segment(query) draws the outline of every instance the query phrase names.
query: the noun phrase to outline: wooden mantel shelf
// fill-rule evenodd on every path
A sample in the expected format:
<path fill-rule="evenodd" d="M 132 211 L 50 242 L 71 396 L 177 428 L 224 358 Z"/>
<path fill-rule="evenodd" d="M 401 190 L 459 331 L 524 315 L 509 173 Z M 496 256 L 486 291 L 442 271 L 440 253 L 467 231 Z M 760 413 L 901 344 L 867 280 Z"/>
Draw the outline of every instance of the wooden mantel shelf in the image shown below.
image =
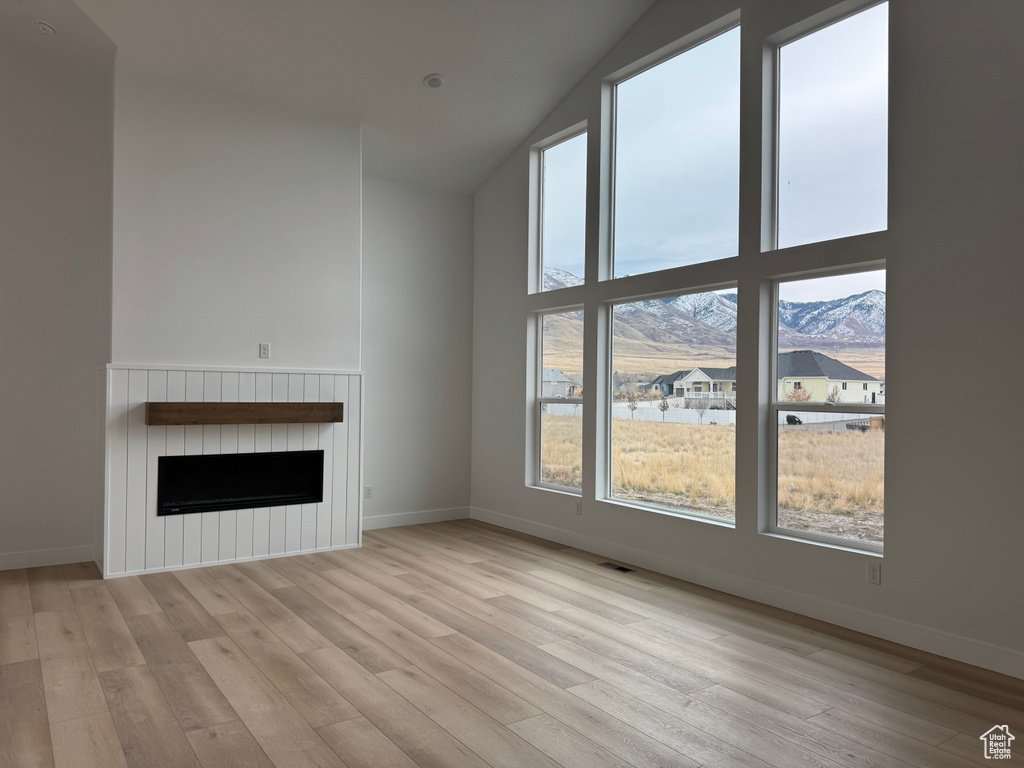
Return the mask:
<path fill-rule="evenodd" d="M 150 426 L 256 424 L 328 423 L 343 421 L 343 403 L 230 402 L 146 402 L 146 424 Z"/>

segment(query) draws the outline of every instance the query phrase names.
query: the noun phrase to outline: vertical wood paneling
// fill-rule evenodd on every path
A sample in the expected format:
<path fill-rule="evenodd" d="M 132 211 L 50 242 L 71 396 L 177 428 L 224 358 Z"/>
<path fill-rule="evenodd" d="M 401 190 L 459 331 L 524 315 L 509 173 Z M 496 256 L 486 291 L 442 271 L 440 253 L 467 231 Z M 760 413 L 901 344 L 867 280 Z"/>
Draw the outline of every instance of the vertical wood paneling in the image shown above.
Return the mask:
<path fill-rule="evenodd" d="M 219 512 L 219 544 L 218 561 L 233 560 L 236 556 L 236 524 L 237 512 L 233 510 Z M 222 377 L 221 402 L 238 402 L 239 384 L 240 378 L 237 372 L 225 372 Z M 223 425 L 221 431 L 220 452 L 226 454 L 233 454 L 238 453 L 238 441 L 239 425 Z"/>
<path fill-rule="evenodd" d="M 164 568 L 165 558 L 165 532 L 166 518 L 157 515 L 157 495 L 158 457 L 166 454 L 167 434 L 167 427 L 148 427 L 147 431 L 146 462 L 146 504 L 145 508 L 146 526 L 146 546 L 145 569 Z M 168 372 L 155 370 L 149 372 L 148 400 L 152 402 L 167 402 Z"/>
<path fill-rule="evenodd" d="M 196 564 L 201 563 L 202 547 L 202 514 L 184 515 L 183 558 L 183 565 Z M 186 376 L 186 402 L 200 402 L 204 401 L 205 377 L 203 371 L 187 371 Z M 185 426 L 185 455 L 194 455 L 203 453 L 203 426 Z"/>
<path fill-rule="evenodd" d="M 219 558 L 219 540 L 221 512 L 207 512 L 199 515 L 202 519 L 201 550 L 201 563 L 216 563 Z M 204 402 L 217 402 L 221 400 L 223 373 L 215 371 L 205 371 L 204 376 Z M 203 454 L 221 454 L 221 439 L 222 425 L 208 425 L 202 427 L 203 437 Z"/>
<path fill-rule="evenodd" d="M 105 540 L 105 564 L 107 574 L 123 573 L 125 569 L 125 546 L 127 503 L 128 431 L 128 395 L 129 383 L 128 370 L 115 370 L 110 372 L 108 387 L 108 418 L 107 465 L 108 510 Z"/>
<path fill-rule="evenodd" d="M 129 375 L 128 404 L 128 441 L 126 502 L 125 567 L 126 572 L 139 572 L 145 569 L 147 492 L 146 483 L 146 462 L 147 440 L 145 418 L 145 404 L 149 389 L 149 372 L 145 370 L 130 370 Z"/>
<path fill-rule="evenodd" d="M 334 425 L 333 436 L 333 451 L 334 455 L 333 472 L 334 478 L 332 500 L 332 529 L 331 546 L 340 546 L 346 543 L 346 530 L 345 507 L 347 501 L 350 482 L 346 475 L 349 445 L 348 435 L 351 428 L 350 413 L 346 412 L 344 422 Z M 334 379 L 334 401 L 346 403 L 345 411 L 350 411 L 348 397 L 348 376 L 336 375 Z"/>
<path fill-rule="evenodd" d="M 270 507 L 270 554 L 284 554 L 286 545 L 286 507 Z M 288 424 L 276 424 L 271 426 L 271 450 L 275 452 L 287 450 L 287 444 Z M 273 382 L 273 402 L 288 402 L 288 374 L 283 373 L 279 374 L 272 374 Z"/>
<path fill-rule="evenodd" d="M 107 574 L 138 572 L 187 565 L 204 564 L 356 544 L 359 534 L 361 426 L 359 409 L 361 377 L 342 374 L 318 374 L 110 369 L 107 376 L 107 512 L 105 537 Z M 237 453 L 320 449 L 324 451 L 324 501 L 319 504 L 157 517 L 158 457 L 165 455 Z M 345 422 L 338 424 L 240 425 L 172 427 L 146 427 L 144 405 L 147 401 L 228 402 L 345 402 Z"/>
<path fill-rule="evenodd" d="M 236 558 L 250 558 L 253 554 L 253 531 L 254 509 L 237 510 L 236 517 Z M 256 373 L 242 372 L 239 376 L 239 388 L 238 399 L 242 402 L 254 402 L 256 398 Z M 238 429 L 238 452 L 243 453 L 256 452 L 255 439 L 255 425 L 240 425 Z"/>
<path fill-rule="evenodd" d="M 348 376 L 348 403 L 352 408 L 346 408 L 352 416 L 348 432 L 348 462 L 344 474 L 348 481 L 347 502 L 345 506 L 346 526 L 345 543 L 352 545 L 360 542 L 360 512 L 362 500 L 361 455 L 362 454 L 361 395 L 362 378 L 358 376 Z"/>
<path fill-rule="evenodd" d="M 181 566 L 183 561 L 184 515 L 172 515 L 165 518 L 165 567 Z M 167 401 L 172 402 L 180 402 L 185 400 L 186 386 L 186 373 L 182 371 L 169 371 L 167 378 Z M 181 426 L 167 427 L 166 456 L 184 455 L 185 445 L 185 428 Z"/>
<path fill-rule="evenodd" d="M 301 508 L 301 540 L 300 549 L 305 550 L 313 550 L 316 546 L 317 533 L 316 529 L 317 519 L 317 504 L 303 504 Z M 303 377 L 303 385 L 304 389 L 303 402 L 319 402 L 319 375 L 308 374 Z M 301 425 L 302 431 L 302 450 L 317 450 L 319 446 L 318 425 L 314 424 Z"/>
<path fill-rule="evenodd" d="M 318 445 L 324 452 L 324 501 L 317 505 L 317 525 L 316 548 L 326 548 L 331 546 L 332 536 L 332 520 L 334 473 L 334 436 L 335 425 L 321 424 L 318 427 Z M 334 402 L 335 380 L 334 375 L 319 375 L 319 402 Z"/>
<path fill-rule="evenodd" d="M 302 513 L 301 505 L 288 505 L 286 509 L 286 529 L 285 552 L 297 552 L 301 550 L 301 535 Z M 304 376 L 300 374 L 289 374 L 288 381 L 288 402 L 302 402 L 304 394 Z M 303 424 L 287 424 L 287 451 L 302 451 L 303 443 Z"/>
<path fill-rule="evenodd" d="M 270 509 L 265 507 L 254 510 L 254 527 L 253 556 L 267 556 L 270 551 Z M 258 373 L 256 379 L 256 402 L 269 402 L 273 400 L 273 376 L 268 373 Z M 272 427 L 268 425 L 257 425 L 255 429 L 255 452 L 269 452 L 272 447 Z"/>

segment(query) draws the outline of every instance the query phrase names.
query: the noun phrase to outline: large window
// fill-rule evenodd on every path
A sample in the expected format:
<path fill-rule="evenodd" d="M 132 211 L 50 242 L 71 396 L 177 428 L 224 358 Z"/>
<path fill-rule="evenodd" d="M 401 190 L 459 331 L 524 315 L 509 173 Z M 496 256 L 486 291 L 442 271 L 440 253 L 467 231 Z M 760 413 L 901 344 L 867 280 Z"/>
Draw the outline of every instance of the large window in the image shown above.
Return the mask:
<path fill-rule="evenodd" d="M 582 487 L 582 432 L 583 416 L 582 393 L 583 357 L 583 311 L 545 313 L 538 317 L 540 370 L 536 384 L 538 395 L 536 399 L 539 440 L 538 463 L 536 469 L 537 482 L 542 486 L 579 492 Z"/>
<path fill-rule="evenodd" d="M 881 4 L 780 46 L 777 53 L 778 172 L 777 177 L 777 245 L 781 248 L 883 230 L 887 227 L 888 5 Z"/>
<path fill-rule="evenodd" d="M 614 276 L 619 277 L 736 256 L 738 252 L 739 165 L 739 28 L 733 28 L 615 85 Z"/>
<path fill-rule="evenodd" d="M 775 361 L 774 419 L 777 490 L 773 529 L 781 533 L 792 532 L 817 539 L 874 548 L 882 546 L 884 523 L 885 363 L 886 302 L 884 270 L 781 282 L 777 286 L 777 339 Z"/>
<path fill-rule="evenodd" d="M 527 481 L 533 487 L 578 493 L 610 515 L 671 515 L 683 525 L 734 527 L 784 540 L 881 553 L 884 528 L 886 261 L 895 251 L 887 229 L 888 11 L 884 2 L 846 0 L 798 22 L 774 5 L 757 19 L 761 30 L 776 15 L 787 20 L 763 40 L 741 39 L 739 11 L 684 34 L 677 42 L 608 74 L 578 117 L 589 116 L 589 179 L 583 157 L 582 121 L 535 145 L 531 166 L 533 282 L 526 304 L 531 337 Z M 740 101 L 741 76 L 746 93 L 762 97 Z"/>
<path fill-rule="evenodd" d="M 734 289 L 720 292 L 692 294 L 615 305 L 612 312 L 611 495 L 617 499 L 731 521 L 735 518 L 736 337 L 735 333 L 736 293 Z"/>
<path fill-rule="evenodd" d="M 581 284 L 584 278 L 584 262 L 586 203 L 586 169 L 587 135 L 583 132 L 540 151 L 540 240 L 541 290 L 551 290 Z"/>

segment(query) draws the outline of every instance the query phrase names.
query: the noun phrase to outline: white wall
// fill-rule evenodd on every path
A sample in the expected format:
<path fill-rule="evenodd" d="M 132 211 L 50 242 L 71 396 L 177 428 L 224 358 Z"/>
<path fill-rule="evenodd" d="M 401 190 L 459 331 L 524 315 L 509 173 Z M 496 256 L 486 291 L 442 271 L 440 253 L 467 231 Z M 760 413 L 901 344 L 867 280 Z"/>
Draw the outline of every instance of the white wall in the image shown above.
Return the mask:
<path fill-rule="evenodd" d="M 527 359 L 528 145 L 584 119 L 599 120 L 598 79 L 701 25 L 736 9 L 733 1 L 666 2 L 655 7 L 527 140 L 475 197 L 472 515 L 522 529 L 887 638 L 1024 677 L 1024 615 L 1014 609 L 1024 577 L 1024 521 L 1018 477 L 1024 404 L 992 392 L 1005 416 L 999 426 L 967 417 L 949 418 L 950 388 L 918 386 L 923 372 L 999 370 L 999 389 L 1019 379 L 1024 263 L 1017 255 L 1024 236 L 1022 205 L 1024 102 L 1016 97 L 1024 56 L 1014 31 L 1024 28 L 1024 5 L 1014 0 L 902 0 L 891 2 L 890 256 L 888 263 L 886 534 L 882 587 L 865 584 L 865 555 L 759 535 L 752 493 L 746 495 L 733 530 L 589 499 L 582 517 L 574 516 L 575 497 L 524 487 Z M 747 62 L 758 62 L 760 39 L 831 3 L 821 0 L 741 1 Z M 744 184 L 741 209 L 757 211 L 759 184 Z M 742 151 L 757 153 L 760 137 L 747 131 Z M 760 96 L 747 89 L 743 102 L 757 110 Z M 741 446 L 741 466 L 751 467 L 749 446 Z"/>
<path fill-rule="evenodd" d="M 372 528 L 468 515 L 470 459 L 470 407 L 472 391 L 472 291 L 473 199 L 468 196 L 417 188 L 364 176 L 363 252 L 364 256 L 365 484 L 373 486 L 373 499 L 364 500 L 364 527 Z"/>
<path fill-rule="evenodd" d="M 4 421 L 0 436 L 0 485 L 4 495 L 0 511 L 0 569 L 88 559 L 92 555 L 94 531 L 101 509 L 97 479 L 100 475 L 98 369 L 108 360 L 110 331 L 111 222 L 112 49 L 103 63 L 57 62 L 5 40 L 0 42 L 0 185 L 0 390 L 4 399 Z"/>
<path fill-rule="evenodd" d="M 116 81 L 113 315 L 113 362 L 132 363 L 354 370 L 359 369 L 360 265 L 360 139 L 358 126 L 335 126 L 235 100 L 231 97 L 120 70 Z M 258 359 L 259 342 L 272 343 L 269 365 Z"/>

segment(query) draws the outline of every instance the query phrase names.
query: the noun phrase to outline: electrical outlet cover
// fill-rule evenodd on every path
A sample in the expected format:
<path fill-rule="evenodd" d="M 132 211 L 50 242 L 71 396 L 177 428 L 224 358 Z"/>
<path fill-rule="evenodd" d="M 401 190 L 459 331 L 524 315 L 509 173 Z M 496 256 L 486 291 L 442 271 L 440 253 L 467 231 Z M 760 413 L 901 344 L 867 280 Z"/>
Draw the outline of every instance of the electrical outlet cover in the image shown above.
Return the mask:
<path fill-rule="evenodd" d="M 880 585 L 881 581 L 881 563 L 873 563 L 869 562 L 867 566 L 867 578 L 869 584 Z"/>

